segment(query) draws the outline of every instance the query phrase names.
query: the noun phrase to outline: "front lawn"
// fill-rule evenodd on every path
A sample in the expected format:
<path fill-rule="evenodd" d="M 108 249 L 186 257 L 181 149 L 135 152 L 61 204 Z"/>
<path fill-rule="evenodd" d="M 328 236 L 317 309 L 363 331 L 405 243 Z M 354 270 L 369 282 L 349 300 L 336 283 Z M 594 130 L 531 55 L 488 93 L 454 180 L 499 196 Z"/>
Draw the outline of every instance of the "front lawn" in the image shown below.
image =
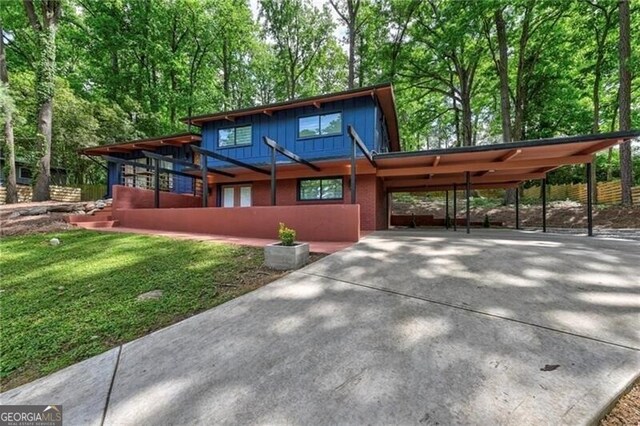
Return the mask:
<path fill-rule="evenodd" d="M 2 238 L 0 242 L 0 381 L 3 390 L 22 384 L 131 340 L 250 291 L 281 275 L 263 267 L 263 249 L 138 235 L 76 230 L 58 233 Z M 163 291 L 161 299 L 138 301 L 136 296 L 153 290 Z M 51 237 L 58 237 L 62 243 L 58 247 L 48 244 Z"/>

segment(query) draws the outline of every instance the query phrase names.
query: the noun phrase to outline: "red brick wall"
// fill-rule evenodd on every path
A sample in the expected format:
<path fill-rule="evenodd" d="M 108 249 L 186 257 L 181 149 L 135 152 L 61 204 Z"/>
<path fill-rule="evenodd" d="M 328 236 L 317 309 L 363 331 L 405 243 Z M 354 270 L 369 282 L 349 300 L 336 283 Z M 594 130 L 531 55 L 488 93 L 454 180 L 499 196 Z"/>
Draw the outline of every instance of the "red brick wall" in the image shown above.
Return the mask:
<path fill-rule="evenodd" d="M 357 193 L 356 201 L 360 206 L 360 225 L 362 230 L 387 229 L 387 221 L 386 198 L 381 180 L 372 175 L 358 175 L 356 182 Z M 343 177 L 344 197 L 341 201 L 310 202 L 297 200 L 297 179 L 285 179 L 277 181 L 276 202 L 277 206 L 298 205 L 350 204 L 350 176 Z M 257 181 L 252 183 L 252 202 L 254 206 L 270 206 L 271 187 L 269 181 Z"/>
<path fill-rule="evenodd" d="M 359 205 L 310 205 L 306 206 L 287 206 L 236 208 L 141 209 L 139 208 L 114 210 L 114 217 L 125 227 L 148 229 L 160 229 L 165 231 L 207 233 L 240 237 L 277 239 L 278 225 L 281 221 L 296 230 L 298 241 L 358 241 L 360 235 L 359 212 Z"/>
<path fill-rule="evenodd" d="M 154 191 L 152 190 L 122 186 L 120 185 L 115 185 L 112 187 L 113 199 L 113 209 L 125 209 L 150 208 L 154 208 Z M 179 194 L 164 192 L 160 192 L 160 208 L 179 208 L 198 207 L 202 205 L 201 197 L 194 197 L 193 195 Z"/>

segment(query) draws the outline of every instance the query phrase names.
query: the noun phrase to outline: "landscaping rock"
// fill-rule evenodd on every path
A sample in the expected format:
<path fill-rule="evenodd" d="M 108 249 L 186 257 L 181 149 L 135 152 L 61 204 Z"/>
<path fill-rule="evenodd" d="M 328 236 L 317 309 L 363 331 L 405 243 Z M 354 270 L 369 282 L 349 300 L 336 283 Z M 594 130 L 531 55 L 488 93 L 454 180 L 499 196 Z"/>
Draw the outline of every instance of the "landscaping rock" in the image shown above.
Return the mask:
<path fill-rule="evenodd" d="M 60 244 L 60 240 L 59 239 L 54 237 L 55 238 L 51 238 L 49 242 L 51 246 L 58 246 Z"/>
<path fill-rule="evenodd" d="M 136 299 L 137 301 L 156 300 L 161 299 L 163 295 L 163 291 L 161 290 L 155 290 L 148 292 L 138 295 Z"/>
<path fill-rule="evenodd" d="M 99 200 L 95 202 L 95 208 L 100 209 L 102 209 L 106 207 L 106 202 L 103 200 Z"/>
<path fill-rule="evenodd" d="M 94 209 L 86 211 L 87 216 L 88 215 L 93 215 L 96 211 L 97 213 L 98 209 Z"/>
<path fill-rule="evenodd" d="M 20 211 L 21 216 L 30 216 L 41 215 L 45 214 L 49 211 L 48 206 L 35 206 L 37 207 L 33 207 L 25 209 Z"/>
<path fill-rule="evenodd" d="M 61 204 L 59 205 L 55 205 L 49 206 L 48 211 L 53 212 L 71 212 L 77 209 L 78 206 L 75 204 Z"/>

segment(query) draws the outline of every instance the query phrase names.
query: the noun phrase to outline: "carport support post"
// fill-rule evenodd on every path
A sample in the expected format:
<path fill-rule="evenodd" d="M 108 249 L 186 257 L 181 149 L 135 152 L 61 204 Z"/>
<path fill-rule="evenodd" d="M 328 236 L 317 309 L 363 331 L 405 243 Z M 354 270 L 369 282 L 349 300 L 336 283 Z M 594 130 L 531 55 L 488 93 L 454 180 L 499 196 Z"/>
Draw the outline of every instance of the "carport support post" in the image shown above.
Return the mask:
<path fill-rule="evenodd" d="M 546 178 L 543 178 L 541 183 L 542 197 L 542 222 L 543 232 L 546 232 L 546 198 L 547 186 L 547 182 Z"/>
<path fill-rule="evenodd" d="M 208 185 L 208 174 L 207 157 L 203 152 L 200 156 L 201 160 L 202 184 L 202 207 L 208 207 L 208 194 L 209 190 Z"/>
<path fill-rule="evenodd" d="M 466 233 L 469 234 L 470 232 L 470 195 L 471 189 L 470 176 L 470 172 L 466 172 L 466 192 L 465 190 L 466 196 Z"/>
<path fill-rule="evenodd" d="M 448 229 L 449 229 L 449 223 L 448 219 L 449 215 L 449 190 L 445 191 L 445 228 Z"/>
<path fill-rule="evenodd" d="M 276 150 L 274 146 L 271 149 L 271 205 L 274 206 L 276 205 Z"/>
<path fill-rule="evenodd" d="M 593 184 L 591 170 L 592 172 L 592 162 L 586 164 L 587 182 L 587 209 L 588 231 L 588 236 L 593 236 L 593 223 L 592 206 L 593 198 L 592 200 L 593 192 Z"/>
<path fill-rule="evenodd" d="M 355 140 L 352 140 L 351 166 L 350 184 L 351 198 L 351 204 L 356 204 L 356 144 Z"/>
<path fill-rule="evenodd" d="M 458 184 L 454 183 L 453 188 L 453 227 L 454 231 L 457 231 L 457 185 Z"/>
<path fill-rule="evenodd" d="M 519 213 L 520 194 L 520 188 L 519 185 L 516 189 L 515 198 L 515 227 L 516 229 L 520 229 Z"/>
<path fill-rule="evenodd" d="M 160 164 L 158 159 L 155 159 L 154 182 L 154 206 L 155 208 L 159 208 L 160 200 L 160 187 L 159 189 L 160 183 L 159 175 L 160 173 Z"/>

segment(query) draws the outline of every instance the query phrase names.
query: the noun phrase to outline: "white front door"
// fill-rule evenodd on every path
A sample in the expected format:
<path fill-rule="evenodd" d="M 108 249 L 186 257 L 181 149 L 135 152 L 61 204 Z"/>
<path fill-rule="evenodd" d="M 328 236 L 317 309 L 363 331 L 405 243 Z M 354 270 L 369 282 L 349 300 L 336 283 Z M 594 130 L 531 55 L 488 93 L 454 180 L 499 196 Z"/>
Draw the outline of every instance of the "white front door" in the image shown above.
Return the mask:
<path fill-rule="evenodd" d="M 222 207 L 249 207 L 252 205 L 251 186 L 249 185 L 235 185 L 231 186 L 222 186 Z"/>

